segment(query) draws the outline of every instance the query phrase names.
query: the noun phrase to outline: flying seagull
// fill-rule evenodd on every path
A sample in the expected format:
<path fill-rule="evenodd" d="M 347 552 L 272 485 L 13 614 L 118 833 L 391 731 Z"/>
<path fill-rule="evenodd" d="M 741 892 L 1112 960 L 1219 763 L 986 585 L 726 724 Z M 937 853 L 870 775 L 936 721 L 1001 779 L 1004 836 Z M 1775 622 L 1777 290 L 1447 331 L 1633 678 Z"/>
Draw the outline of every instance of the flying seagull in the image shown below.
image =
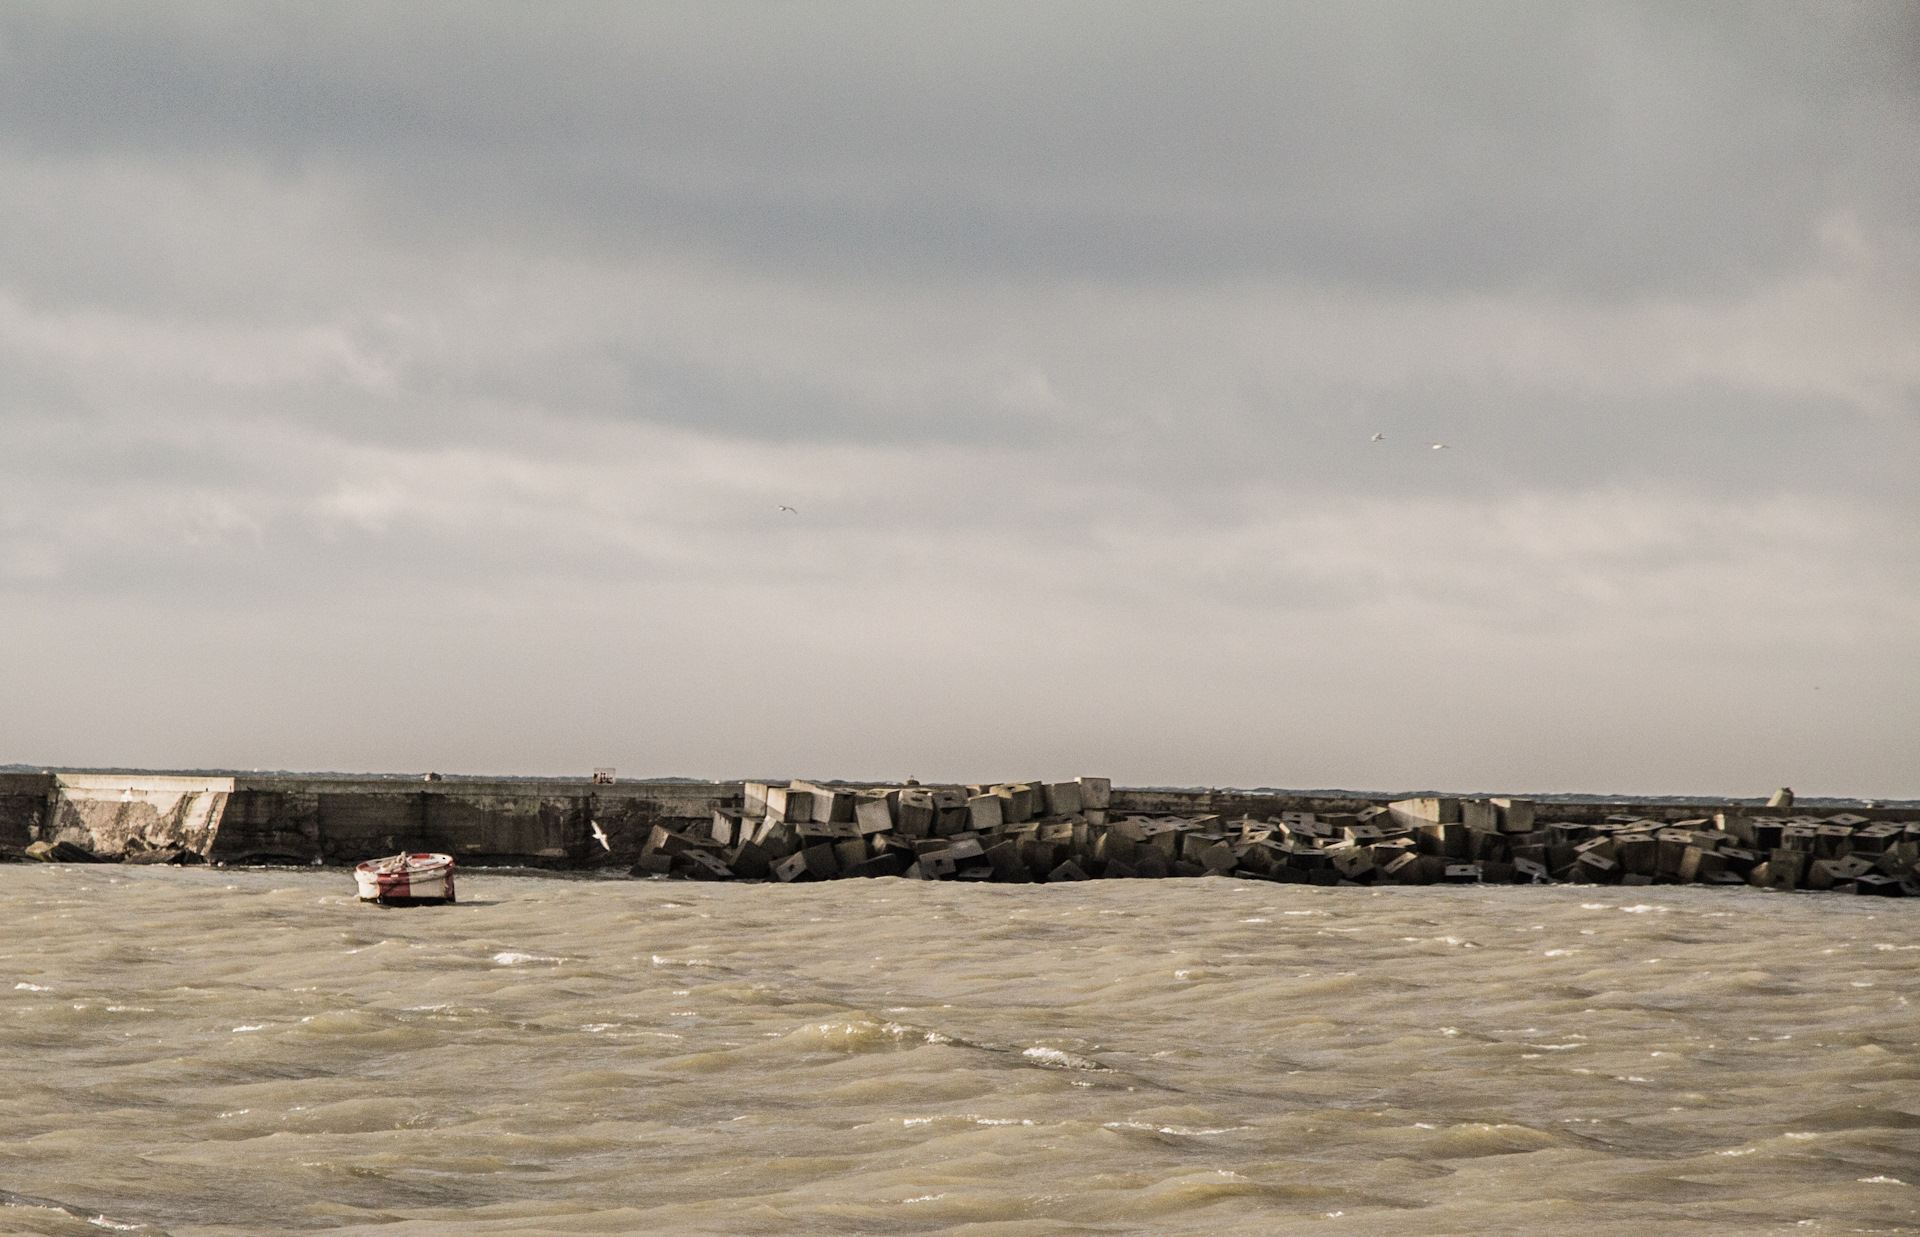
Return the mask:
<path fill-rule="evenodd" d="M 1386 436 L 1382 433 L 1375 432 L 1372 436 L 1370 441 L 1375 442 L 1379 442 L 1384 441 Z"/>
<path fill-rule="evenodd" d="M 592 836 L 606 850 L 610 852 L 611 848 L 608 838 L 597 821 L 590 822 Z"/>
<path fill-rule="evenodd" d="M 1430 449 L 1437 450 L 1450 449 L 1448 444 L 1435 443 L 1430 445 Z"/>
<path fill-rule="evenodd" d="M 779 505 L 777 509 L 782 512 L 785 512 L 797 514 L 797 509 L 787 505 Z"/>

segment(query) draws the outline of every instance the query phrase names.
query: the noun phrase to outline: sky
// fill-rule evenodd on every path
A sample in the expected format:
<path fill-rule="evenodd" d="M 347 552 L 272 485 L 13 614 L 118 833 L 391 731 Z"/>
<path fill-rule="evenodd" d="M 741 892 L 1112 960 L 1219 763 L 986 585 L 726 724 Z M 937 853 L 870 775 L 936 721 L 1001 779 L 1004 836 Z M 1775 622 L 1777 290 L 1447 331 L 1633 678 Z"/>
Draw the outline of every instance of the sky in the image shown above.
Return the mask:
<path fill-rule="evenodd" d="M 0 23 L 0 764 L 651 776 L 983 780 L 1109 775 L 1119 784 L 1642 794 L 1920 796 L 1920 5 L 1909 3 L 990 3 L 94 4 L 11 0 Z"/>

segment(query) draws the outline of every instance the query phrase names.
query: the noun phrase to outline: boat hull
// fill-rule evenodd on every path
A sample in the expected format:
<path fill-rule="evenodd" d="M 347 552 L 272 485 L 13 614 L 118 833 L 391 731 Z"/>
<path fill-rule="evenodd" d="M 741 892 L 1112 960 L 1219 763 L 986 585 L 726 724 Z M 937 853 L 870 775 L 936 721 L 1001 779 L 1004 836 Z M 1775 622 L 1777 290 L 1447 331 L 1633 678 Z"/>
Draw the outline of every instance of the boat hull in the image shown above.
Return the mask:
<path fill-rule="evenodd" d="M 414 853 L 359 864 L 355 872 L 358 894 L 361 901 L 393 906 L 443 905 L 456 902 L 454 862 L 450 856 L 442 854 Z"/>

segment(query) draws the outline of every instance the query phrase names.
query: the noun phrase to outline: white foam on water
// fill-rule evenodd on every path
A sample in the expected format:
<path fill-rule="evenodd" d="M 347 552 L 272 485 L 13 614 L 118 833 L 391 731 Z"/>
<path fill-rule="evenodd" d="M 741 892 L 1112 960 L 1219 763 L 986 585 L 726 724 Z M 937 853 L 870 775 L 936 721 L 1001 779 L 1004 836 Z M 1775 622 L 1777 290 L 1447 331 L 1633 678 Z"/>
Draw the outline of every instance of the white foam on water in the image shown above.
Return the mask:
<path fill-rule="evenodd" d="M 1094 1061 L 1050 1047 L 1036 1046 L 1025 1049 L 1022 1055 L 1038 1064 L 1053 1068 L 1080 1070 L 1103 1070 L 1107 1068 Z"/>

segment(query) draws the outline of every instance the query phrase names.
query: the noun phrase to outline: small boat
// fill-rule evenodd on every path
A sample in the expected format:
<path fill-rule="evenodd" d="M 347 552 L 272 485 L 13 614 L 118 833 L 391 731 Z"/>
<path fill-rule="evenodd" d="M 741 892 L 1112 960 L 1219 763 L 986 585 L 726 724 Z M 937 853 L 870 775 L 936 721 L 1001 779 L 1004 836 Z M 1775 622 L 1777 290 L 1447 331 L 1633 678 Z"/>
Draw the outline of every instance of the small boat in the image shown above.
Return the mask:
<path fill-rule="evenodd" d="M 437 905 L 455 903 L 454 859 L 449 855 L 434 853 L 403 853 L 396 856 L 360 863 L 355 871 L 360 901 L 394 906 Z"/>

